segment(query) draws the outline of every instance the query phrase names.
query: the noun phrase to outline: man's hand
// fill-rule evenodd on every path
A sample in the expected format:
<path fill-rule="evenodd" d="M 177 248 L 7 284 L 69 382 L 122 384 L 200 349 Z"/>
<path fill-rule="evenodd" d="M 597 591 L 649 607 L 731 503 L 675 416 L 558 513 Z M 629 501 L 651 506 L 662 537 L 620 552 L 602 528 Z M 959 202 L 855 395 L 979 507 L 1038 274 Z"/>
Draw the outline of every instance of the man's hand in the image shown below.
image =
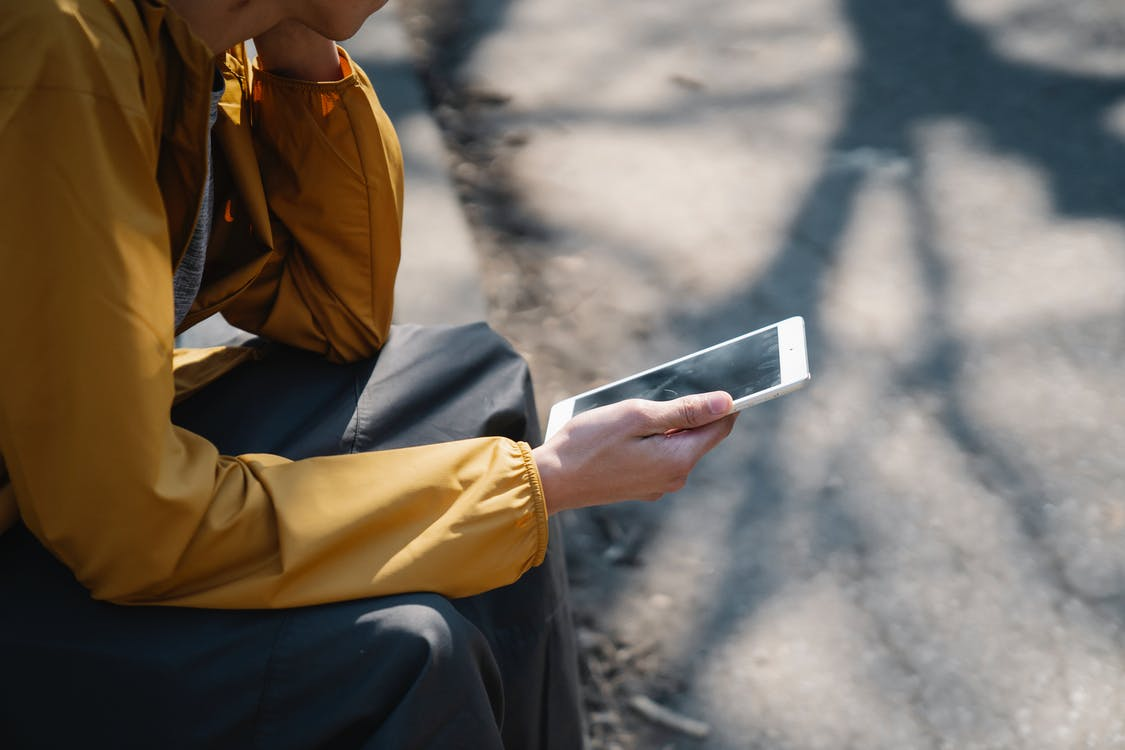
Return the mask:
<path fill-rule="evenodd" d="M 737 415 L 731 414 L 732 400 L 728 393 L 715 392 L 685 397 L 667 402 L 631 400 L 599 408 L 577 415 L 547 442 L 533 451 L 542 482 L 549 515 L 564 509 L 612 503 L 623 500 L 656 500 L 664 494 L 681 489 L 698 460 L 729 434 Z"/>
<path fill-rule="evenodd" d="M 257 50 L 261 67 L 274 74 L 299 80 L 320 82 L 338 80 L 343 77 L 339 54 L 335 42 L 296 20 L 285 20 L 254 39 L 254 45 Z"/>

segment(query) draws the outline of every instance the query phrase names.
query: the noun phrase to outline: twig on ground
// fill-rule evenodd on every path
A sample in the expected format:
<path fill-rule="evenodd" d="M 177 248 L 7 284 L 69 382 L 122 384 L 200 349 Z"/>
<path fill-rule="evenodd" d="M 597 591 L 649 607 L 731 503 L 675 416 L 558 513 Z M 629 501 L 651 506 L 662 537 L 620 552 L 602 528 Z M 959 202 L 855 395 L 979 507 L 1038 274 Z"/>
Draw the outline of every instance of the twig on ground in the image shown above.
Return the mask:
<path fill-rule="evenodd" d="M 629 706 L 635 711 L 647 719 L 664 727 L 701 740 L 710 734 L 710 726 L 706 723 L 680 714 L 656 702 L 644 695 L 638 694 L 632 696 L 629 700 Z"/>

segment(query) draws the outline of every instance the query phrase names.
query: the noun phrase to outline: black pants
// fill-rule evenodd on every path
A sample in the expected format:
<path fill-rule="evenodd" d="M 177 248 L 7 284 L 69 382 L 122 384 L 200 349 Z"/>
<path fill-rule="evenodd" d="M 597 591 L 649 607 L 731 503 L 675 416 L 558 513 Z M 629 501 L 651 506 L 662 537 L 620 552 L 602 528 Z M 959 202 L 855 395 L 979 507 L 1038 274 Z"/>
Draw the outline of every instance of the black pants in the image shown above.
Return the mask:
<path fill-rule="evenodd" d="M 95 601 L 21 525 L 0 536 L 0 747 L 416 748 L 579 748 L 582 742 L 575 648 L 559 539 L 554 526 L 547 560 L 509 587 L 452 602 L 434 594 L 412 594 L 285 610 L 205 610 L 162 607 L 124 607 Z M 340 367 L 301 351 L 270 345 L 261 361 L 248 363 L 175 408 L 173 422 L 210 438 L 224 453 L 268 452 L 294 458 L 424 444 L 483 434 L 535 441 L 538 430 L 526 366 L 507 344 L 484 325 L 451 328 L 396 327 L 378 359 Z"/>

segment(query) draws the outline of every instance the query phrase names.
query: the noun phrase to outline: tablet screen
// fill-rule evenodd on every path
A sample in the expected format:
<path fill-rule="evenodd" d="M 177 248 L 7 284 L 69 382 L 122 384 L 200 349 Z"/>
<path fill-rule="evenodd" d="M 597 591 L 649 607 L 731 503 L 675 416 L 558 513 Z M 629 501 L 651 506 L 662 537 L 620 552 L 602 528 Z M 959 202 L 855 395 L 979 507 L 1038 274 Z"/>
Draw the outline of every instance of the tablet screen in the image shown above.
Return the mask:
<path fill-rule="evenodd" d="M 778 385 L 782 382 L 777 327 L 771 327 L 759 333 L 724 344 L 589 393 L 576 399 L 574 405 L 574 414 L 601 406 L 631 398 L 666 401 L 686 395 L 720 390 L 728 392 L 736 401 L 749 395 Z"/>

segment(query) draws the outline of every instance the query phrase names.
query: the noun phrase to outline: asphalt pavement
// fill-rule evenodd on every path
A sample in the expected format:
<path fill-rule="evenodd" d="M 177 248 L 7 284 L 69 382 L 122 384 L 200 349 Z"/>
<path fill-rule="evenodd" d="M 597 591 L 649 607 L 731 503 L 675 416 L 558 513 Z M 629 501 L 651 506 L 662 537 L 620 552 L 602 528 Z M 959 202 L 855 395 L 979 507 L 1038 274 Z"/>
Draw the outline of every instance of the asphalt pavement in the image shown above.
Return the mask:
<path fill-rule="evenodd" d="M 491 319 L 530 357 L 544 410 L 553 400 L 792 314 L 806 317 L 814 384 L 742 415 L 732 437 L 702 463 L 685 490 L 655 505 L 630 505 L 569 524 L 581 603 L 622 640 L 651 646 L 673 684 L 654 697 L 711 727 L 707 739 L 669 735 L 668 746 L 715 749 L 1125 748 L 1125 123 L 1125 8 L 1102 0 L 756 0 L 656 3 L 646 0 L 463 0 L 467 42 L 457 52 L 456 75 L 496 104 L 480 114 L 523 231 L 481 251 Z"/>

